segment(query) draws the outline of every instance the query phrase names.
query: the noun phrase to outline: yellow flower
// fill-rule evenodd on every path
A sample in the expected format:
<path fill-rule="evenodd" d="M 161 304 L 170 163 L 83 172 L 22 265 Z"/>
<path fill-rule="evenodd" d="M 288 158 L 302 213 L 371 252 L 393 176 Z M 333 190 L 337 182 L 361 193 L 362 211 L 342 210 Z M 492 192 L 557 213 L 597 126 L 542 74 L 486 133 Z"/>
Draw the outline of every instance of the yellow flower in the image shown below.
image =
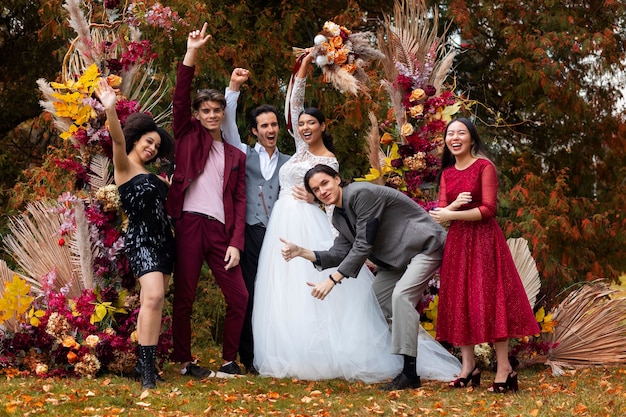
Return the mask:
<path fill-rule="evenodd" d="M 406 137 L 411 135 L 414 133 L 414 129 L 412 125 L 410 123 L 406 123 L 402 126 L 401 131 L 401 135 Z"/>
<path fill-rule="evenodd" d="M 414 89 L 411 93 L 410 98 L 409 96 L 409 101 L 413 102 L 421 100 L 425 98 L 426 96 L 425 92 L 423 89 L 417 88 L 419 89 Z"/>
<path fill-rule="evenodd" d="M 417 105 L 410 107 L 409 110 L 410 114 L 412 118 L 416 118 L 418 116 L 422 115 L 424 110 L 424 106 L 421 104 L 417 104 Z"/>
<path fill-rule="evenodd" d="M 90 335 L 85 339 L 85 345 L 93 349 L 94 348 L 95 348 L 100 341 L 99 337 L 96 335 L 92 335 L 94 334 Z"/>

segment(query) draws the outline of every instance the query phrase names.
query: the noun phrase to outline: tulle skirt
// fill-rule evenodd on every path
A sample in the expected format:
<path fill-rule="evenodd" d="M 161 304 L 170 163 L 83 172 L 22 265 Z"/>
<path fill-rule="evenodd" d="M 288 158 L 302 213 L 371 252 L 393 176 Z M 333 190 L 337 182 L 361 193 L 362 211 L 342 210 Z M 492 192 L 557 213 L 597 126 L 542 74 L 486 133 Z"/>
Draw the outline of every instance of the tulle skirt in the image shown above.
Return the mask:
<path fill-rule="evenodd" d="M 311 250 L 324 250 L 332 245 L 333 237 L 327 216 L 319 207 L 282 196 L 275 205 L 268 226 L 260 256 L 255 292 L 252 322 L 254 338 L 254 364 L 261 375 L 312 380 L 339 378 L 369 382 L 382 381 L 396 376 L 402 370 L 402 356 L 391 354 L 389 327 L 372 290 L 373 275 L 365 266 L 358 277 L 343 279 L 324 300 L 315 299 L 307 282 L 315 283 L 326 279 L 333 269 L 318 271 L 310 261 L 299 258 L 287 262 L 281 257 L 282 238 Z M 417 367 L 422 376 L 434 379 L 451 380 L 460 369 L 458 361 L 426 333 L 421 332 Z"/>

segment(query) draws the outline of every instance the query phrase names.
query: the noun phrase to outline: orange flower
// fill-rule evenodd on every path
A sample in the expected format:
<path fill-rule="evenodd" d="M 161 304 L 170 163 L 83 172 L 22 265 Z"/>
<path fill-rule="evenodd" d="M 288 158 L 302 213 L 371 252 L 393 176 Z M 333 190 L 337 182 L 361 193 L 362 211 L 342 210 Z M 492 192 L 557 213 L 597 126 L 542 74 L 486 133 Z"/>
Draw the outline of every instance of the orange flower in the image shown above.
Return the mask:
<path fill-rule="evenodd" d="M 390 133 L 386 132 L 385 132 L 381 138 L 380 143 L 384 145 L 390 145 L 394 140 L 393 136 Z"/>
<path fill-rule="evenodd" d="M 329 39 L 329 42 L 334 49 L 341 49 L 343 46 L 343 41 L 341 37 L 342 36 L 334 36 Z"/>
<path fill-rule="evenodd" d="M 76 342 L 76 340 L 71 336 L 67 336 L 62 342 L 62 346 L 67 348 L 74 349 L 78 349 L 80 348 L 80 344 Z"/>
<path fill-rule="evenodd" d="M 345 64 L 347 62 L 348 56 L 347 52 L 345 49 L 341 49 L 336 51 L 336 56 L 335 54 L 334 62 L 339 65 Z"/>
<path fill-rule="evenodd" d="M 79 357 L 74 352 L 70 351 L 67 355 L 68 362 L 71 364 L 74 364 L 78 362 L 79 361 Z"/>
<path fill-rule="evenodd" d="M 111 74 L 107 76 L 107 81 L 110 86 L 114 88 L 118 88 L 120 87 L 122 82 L 122 78 L 119 76 Z"/>

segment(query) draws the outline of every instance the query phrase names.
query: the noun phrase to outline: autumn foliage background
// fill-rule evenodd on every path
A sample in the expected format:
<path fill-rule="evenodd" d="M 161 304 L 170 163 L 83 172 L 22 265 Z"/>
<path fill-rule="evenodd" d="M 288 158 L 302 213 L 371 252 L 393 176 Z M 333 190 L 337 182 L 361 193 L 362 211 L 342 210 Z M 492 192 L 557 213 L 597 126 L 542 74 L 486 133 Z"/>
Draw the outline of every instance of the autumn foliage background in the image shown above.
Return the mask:
<path fill-rule="evenodd" d="M 626 204 L 625 160 L 626 148 L 626 123 L 618 101 L 623 94 L 626 35 L 625 28 L 626 4 L 614 0 L 574 2 L 533 2 L 448 0 L 429 4 L 438 8 L 441 22 L 452 22 L 448 34 L 458 51 L 453 78 L 457 94 L 480 103 L 471 110 L 478 119 L 479 130 L 496 159 L 500 174 L 500 219 L 507 237 L 526 237 L 541 273 L 543 302 L 555 303 L 563 290 L 573 283 L 601 278 L 615 279 L 626 267 L 623 208 Z M 207 21 L 213 38 L 199 64 L 202 69 L 194 85 L 224 88 L 233 67 L 249 68 L 253 74 L 240 99 L 240 130 L 245 134 L 246 114 L 259 103 L 271 103 L 282 107 L 287 82 L 293 66 L 292 46 L 308 47 L 325 20 L 331 19 L 354 29 L 375 31 L 385 13 L 390 14 L 392 2 L 362 1 L 200 1 L 174 0 L 161 3 L 175 10 L 189 26 L 175 25 L 169 38 L 161 29 L 142 33 L 158 55 L 158 69 L 173 79 L 175 66 L 185 50 L 186 31 Z M 67 171 L 55 169 L 46 154 L 64 155 L 69 151 L 52 128 L 50 116 L 40 111 L 36 78 L 56 79 L 67 47 L 65 40 L 74 36 L 62 12 L 61 0 L 9 0 L 0 19 L 0 103 L 5 111 L 0 114 L 0 172 L 2 224 L 27 201 L 76 186 Z M 344 177 L 364 176 L 368 168 L 363 137 L 368 124 L 367 111 L 374 110 L 383 121 L 387 105 L 384 92 L 376 88 L 379 68 L 373 66 L 371 97 L 346 98 L 317 78 L 307 91 L 309 103 L 321 107 L 329 119 Z M 289 153 L 293 146 L 283 131 L 281 148 Z M 155 2 L 148 0 L 143 3 L 148 8 Z"/>

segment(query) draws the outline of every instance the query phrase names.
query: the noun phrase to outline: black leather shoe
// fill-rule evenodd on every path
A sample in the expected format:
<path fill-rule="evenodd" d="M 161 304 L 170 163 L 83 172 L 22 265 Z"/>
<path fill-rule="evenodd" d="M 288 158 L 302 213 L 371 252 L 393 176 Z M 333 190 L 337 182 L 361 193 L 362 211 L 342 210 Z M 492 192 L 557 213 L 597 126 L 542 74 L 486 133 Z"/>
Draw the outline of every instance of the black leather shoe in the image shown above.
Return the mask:
<path fill-rule="evenodd" d="M 411 378 L 400 372 L 390 383 L 384 384 L 379 387 L 380 390 L 386 391 L 403 390 L 409 388 L 417 388 L 421 387 L 421 381 L 419 375 L 415 378 Z"/>
<path fill-rule="evenodd" d="M 258 375 L 259 373 L 257 369 L 255 368 L 253 364 L 244 364 L 245 369 L 247 374 L 254 375 Z"/>

